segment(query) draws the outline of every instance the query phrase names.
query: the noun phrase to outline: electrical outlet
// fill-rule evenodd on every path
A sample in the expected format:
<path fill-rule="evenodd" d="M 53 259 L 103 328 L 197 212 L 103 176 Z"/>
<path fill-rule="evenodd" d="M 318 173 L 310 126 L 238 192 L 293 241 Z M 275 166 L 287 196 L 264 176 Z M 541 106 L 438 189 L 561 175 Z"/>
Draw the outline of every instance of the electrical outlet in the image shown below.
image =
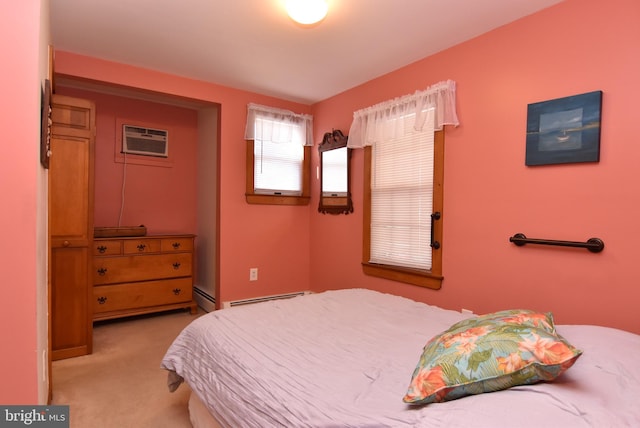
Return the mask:
<path fill-rule="evenodd" d="M 258 268 L 250 268 L 249 276 L 249 280 L 252 281 L 257 281 L 258 279 Z"/>

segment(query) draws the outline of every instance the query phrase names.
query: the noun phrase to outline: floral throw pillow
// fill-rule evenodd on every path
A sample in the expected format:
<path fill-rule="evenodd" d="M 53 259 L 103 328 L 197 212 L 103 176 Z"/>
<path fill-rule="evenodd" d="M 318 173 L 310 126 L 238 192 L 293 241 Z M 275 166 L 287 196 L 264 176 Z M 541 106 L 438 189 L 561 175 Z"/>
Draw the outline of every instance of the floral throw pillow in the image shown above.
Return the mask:
<path fill-rule="evenodd" d="M 553 380 L 573 365 L 582 353 L 556 333 L 552 314 L 523 310 L 507 310 L 464 320 L 453 325 L 447 330 L 431 339 L 425 346 L 403 401 L 410 404 L 425 404 L 453 400 L 469 395 L 502 390 L 515 386 Z"/>

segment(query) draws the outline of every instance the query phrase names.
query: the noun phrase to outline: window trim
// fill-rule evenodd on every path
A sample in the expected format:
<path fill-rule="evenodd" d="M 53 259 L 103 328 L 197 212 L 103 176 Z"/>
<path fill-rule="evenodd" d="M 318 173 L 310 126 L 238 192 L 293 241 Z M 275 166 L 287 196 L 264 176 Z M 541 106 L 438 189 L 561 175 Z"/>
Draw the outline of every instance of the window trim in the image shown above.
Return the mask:
<path fill-rule="evenodd" d="M 266 205 L 308 205 L 310 202 L 310 175 L 311 153 L 311 146 L 304 146 L 304 156 L 302 168 L 302 195 L 297 196 L 291 195 L 272 195 L 255 193 L 254 184 L 254 146 L 255 140 L 246 140 L 246 191 L 245 195 L 247 203 L 251 204 Z"/>
<path fill-rule="evenodd" d="M 370 146 L 364 147 L 364 187 L 363 232 L 363 245 L 362 262 L 363 272 L 368 275 L 424 287 L 432 289 L 440 289 L 444 278 L 442 275 L 443 225 L 444 216 L 443 209 L 444 156 L 444 155 L 444 130 L 434 132 L 434 157 L 433 212 L 441 212 L 441 218 L 434 223 L 433 239 L 440 242 L 440 248 L 432 252 L 432 270 L 413 269 L 390 265 L 370 263 L 371 233 L 371 170 L 372 150 Z"/>

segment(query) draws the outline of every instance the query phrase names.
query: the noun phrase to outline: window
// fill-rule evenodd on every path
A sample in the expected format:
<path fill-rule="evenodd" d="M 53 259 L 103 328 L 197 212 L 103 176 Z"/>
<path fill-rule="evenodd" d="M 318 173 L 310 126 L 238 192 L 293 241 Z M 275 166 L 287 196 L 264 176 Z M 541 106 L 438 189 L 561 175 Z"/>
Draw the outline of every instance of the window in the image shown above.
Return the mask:
<path fill-rule="evenodd" d="M 246 197 L 248 204 L 307 205 L 310 200 L 310 171 L 312 120 L 310 115 L 300 115 L 284 110 L 250 104 L 248 110 L 247 126 L 245 132 L 247 148 L 247 164 Z"/>
<path fill-rule="evenodd" d="M 371 275 L 436 289 L 440 288 L 442 279 L 441 256 L 442 250 L 432 248 L 432 241 L 442 241 L 442 219 L 432 221 L 432 213 L 442 213 L 443 179 L 443 153 L 444 131 L 430 131 L 406 136 L 365 148 L 365 175 L 363 267 L 365 273 Z"/>
<path fill-rule="evenodd" d="M 444 137 L 443 126 L 447 124 L 458 125 L 455 107 L 455 81 L 446 81 L 432 86 L 425 91 L 398 98 L 355 112 L 353 122 L 349 132 L 349 148 L 364 149 L 364 184 L 363 243 L 362 266 L 365 274 L 436 289 L 442 286 L 442 249 Z"/>

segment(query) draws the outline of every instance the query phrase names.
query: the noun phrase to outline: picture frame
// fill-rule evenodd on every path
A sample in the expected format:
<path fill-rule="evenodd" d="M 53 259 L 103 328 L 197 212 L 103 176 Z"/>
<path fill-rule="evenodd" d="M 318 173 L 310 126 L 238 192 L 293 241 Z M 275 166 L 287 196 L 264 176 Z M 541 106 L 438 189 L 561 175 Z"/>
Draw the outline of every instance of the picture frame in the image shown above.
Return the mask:
<path fill-rule="evenodd" d="M 49 79 L 45 79 L 43 83 L 41 106 L 41 127 L 40 150 L 40 162 L 43 167 L 47 169 L 49 168 L 49 162 L 51 153 L 50 148 L 51 124 L 51 83 Z"/>
<path fill-rule="evenodd" d="M 528 104 L 527 113 L 527 124 L 525 165 L 530 166 L 590 162 L 599 162 L 602 97 L 602 91 L 594 91 L 587 93 L 535 103 Z"/>

